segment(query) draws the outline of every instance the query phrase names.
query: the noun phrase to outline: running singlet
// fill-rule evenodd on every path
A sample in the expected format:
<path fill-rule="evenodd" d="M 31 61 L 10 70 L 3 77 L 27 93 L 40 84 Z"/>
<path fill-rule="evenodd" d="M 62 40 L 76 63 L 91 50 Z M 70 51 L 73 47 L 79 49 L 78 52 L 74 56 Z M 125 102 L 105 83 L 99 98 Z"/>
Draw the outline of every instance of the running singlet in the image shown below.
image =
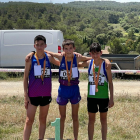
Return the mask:
<path fill-rule="evenodd" d="M 59 69 L 59 83 L 62 85 L 68 86 L 68 82 L 67 73 L 65 62 L 65 57 L 63 56 Z M 78 85 L 79 83 L 79 72 L 77 66 L 77 62 L 76 55 L 74 55 L 72 69 L 72 74 L 70 82 L 71 85 Z M 69 61 L 67 62 L 68 66 L 68 70 L 70 71 L 71 61 Z"/>
<path fill-rule="evenodd" d="M 47 96 L 51 96 L 51 90 L 52 86 L 51 81 L 51 66 L 49 60 L 49 59 L 46 53 L 45 52 L 46 58 L 46 64 L 44 76 L 44 84 L 42 84 L 42 81 L 41 76 L 35 76 L 34 73 L 34 66 L 38 65 L 35 56 L 32 57 L 31 68 L 29 76 L 29 80 L 28 93 L 29 97 Z M 43 74 L 43 68 L 45 56 L 43 59 L 39 59 L 39 60 L 41 67 L 41 71 Z"/>
<path fill-rule="evenodd" d="M 91 86 L 96 84 L 94 83 L 93 68 L 93 58 L 90 62 L 88 70 L 88 97 L 93 98 L 108 98 L 108 84 L 107 75 L 105 67 L 105 61 L 102 62 L 100 72 L 98 84 L 98 92 L 93 93 L 91 89 Z M 95 73 L 96 77 L 97 77 L 99 66 L 96 66 L 94 63 Z"/>

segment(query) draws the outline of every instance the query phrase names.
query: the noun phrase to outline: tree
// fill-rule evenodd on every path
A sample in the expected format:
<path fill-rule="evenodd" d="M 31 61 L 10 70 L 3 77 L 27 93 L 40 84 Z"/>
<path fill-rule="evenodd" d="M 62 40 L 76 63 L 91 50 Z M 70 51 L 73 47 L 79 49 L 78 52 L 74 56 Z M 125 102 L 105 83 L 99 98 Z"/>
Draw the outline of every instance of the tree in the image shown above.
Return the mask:
<path fill-rule="evenodd" d="M 114 31 L 116 37 L 123 37 L 122 31 L 121 30 L 118 30 Z"/>
<path fill-rule="evenodd" d="M 119 21 L 119 15 L 113 14 L 109 14 L 109 19 L 108 17 L 109 23 L 113 23 L 117 24 Z"/>
<path fill-rule="evenodd" d="M 17 27 L 15 28 L 20 29 L 29 29 L 29 25 L 26 21 L 25 19 L 18 19 L 17 23 Z"/>
<path fill-rule="evenodd" d="M 122 50 L 122 45 L 119 39 L 117 38 L 115 38 L 115 39 L 109 42 L 109 44 L 110 48 L 108 49 L 111 54 L 122 54 L 123 53 Z"/>
<path fill-rule="evenodd" d="M 104 43 L 104 46 L 107 42 L 107 38 L 105 34 L 100 34 L 96 36 L 97 39 L 99 43 L 103 45 Z"/>
<path fill-rule="evenodd" d="M 85 27 L 84 23 L 80 23 L 79 27 L 79 31 L 83 31 L 84 30 L 86 26 Z"/>
<path fill-rule="evenodd" d="M 129 51 L 134 51 L 134 41 L 130 39 L 127 40 L 125 45 L 131 50 Z"/>
<path fill-rule="evenodd" d="M 136 50 L 140 55 L 140 41 L 137 45 Z"/>
<path fill-rule="evenodd" d="M 128 33 L 128 39 L 136 40 L 135 39 L 134 30 L 131 29 Z"/>

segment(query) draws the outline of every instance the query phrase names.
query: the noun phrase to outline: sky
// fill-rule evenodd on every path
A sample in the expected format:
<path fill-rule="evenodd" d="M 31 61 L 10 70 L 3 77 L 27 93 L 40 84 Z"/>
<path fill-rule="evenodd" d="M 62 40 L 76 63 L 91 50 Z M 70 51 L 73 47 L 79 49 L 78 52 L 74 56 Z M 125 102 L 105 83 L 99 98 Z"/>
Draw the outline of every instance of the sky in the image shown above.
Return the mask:
<path fill-rule="evenodd" d="M 46 3 L 50 2 L 57 3 L 66 3 L 74 1 L 95 1 L 93 0 L 0 0 L 0 2 L 5 2 L 14 1 L 18 2 L 16 1 L 28 2 L 26 1 L 30 2 L 34 2 L 39 3 L 37 2 L 42 3 Z M 114 1 L 123 3 L 130 2 L 140 2 L 140 0 L 111 0 L 109 1 Z"/>

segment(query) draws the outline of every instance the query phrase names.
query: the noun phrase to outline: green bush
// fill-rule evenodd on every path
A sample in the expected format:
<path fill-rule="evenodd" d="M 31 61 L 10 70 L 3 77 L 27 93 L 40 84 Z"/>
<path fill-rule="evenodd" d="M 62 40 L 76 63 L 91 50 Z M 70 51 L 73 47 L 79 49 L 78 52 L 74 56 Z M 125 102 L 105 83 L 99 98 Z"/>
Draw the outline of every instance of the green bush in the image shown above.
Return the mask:
<path fill-rule="evenodd" d="M 0 72 L 0 80 L 4 80 L 7 79 L 8 76 L 7 73 L 3 72 Z"/>
<path fill-rule="evenodd" d="M 23 77 L 24 73 L 16 72 L 0 72 L 0 80 L 5 80 L 11 78 L 19 78 Z"/>

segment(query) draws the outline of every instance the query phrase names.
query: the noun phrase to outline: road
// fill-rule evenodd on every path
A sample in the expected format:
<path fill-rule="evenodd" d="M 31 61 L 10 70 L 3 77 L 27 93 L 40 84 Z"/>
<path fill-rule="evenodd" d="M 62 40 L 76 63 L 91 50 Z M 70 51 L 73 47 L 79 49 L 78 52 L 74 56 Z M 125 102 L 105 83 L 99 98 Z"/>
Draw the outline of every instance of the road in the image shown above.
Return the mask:
<path fill-rule="evenodd" d="M 136 96 L 140 94 L 140 81 L 137 81 L 133 80 L 135 81 L 116 80 L 117 81 L 113 81 L 114 87 L 114 95 L 119 95 L 126 94 L 134 96 Z M 0 81 L 0 96 L 3 95 L 13 96 L 13 95 L 17 96 L 15 95 L 23 96 L 23 81 Z M 81 81 L 79 85 L 80 87 L 81 96 L 85 96 L 87 93 L 87 81 Z M 57 93 L 59 85 L 58 81 L 52 81 L 52 97 L 56 97 L 58 92 Z"/>

